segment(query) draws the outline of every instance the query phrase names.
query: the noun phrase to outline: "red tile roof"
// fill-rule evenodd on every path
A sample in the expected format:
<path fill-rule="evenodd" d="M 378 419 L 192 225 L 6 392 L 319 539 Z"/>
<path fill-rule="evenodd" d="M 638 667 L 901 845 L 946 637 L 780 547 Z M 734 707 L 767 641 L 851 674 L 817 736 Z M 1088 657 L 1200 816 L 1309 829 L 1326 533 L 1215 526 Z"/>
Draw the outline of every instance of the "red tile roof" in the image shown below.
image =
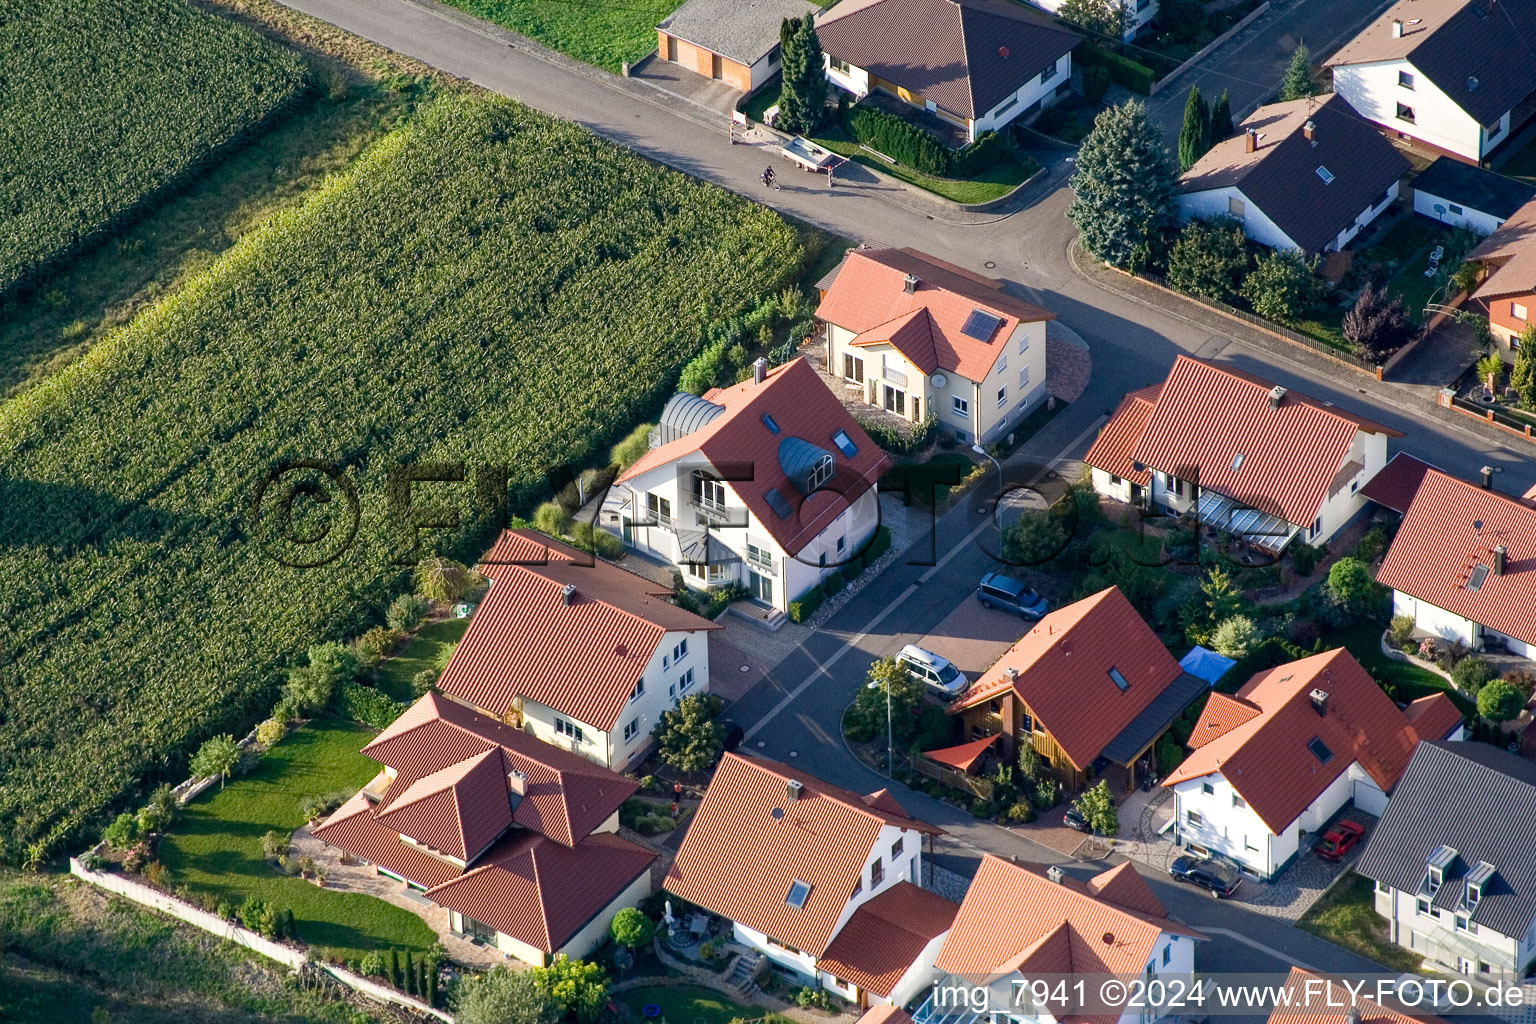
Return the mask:
<path fill-rule="evenodd" d="M 1150 482 L 1151 472 L 1147 467 L 1137 471 L 1131 454 L 1152 415 L 1162 384 L 1127 393 L 1082 460 L 1088 465 L 1145 487 Z"/>
<path fill-rule="evenodd" d="M 1081 41 L 1061 23 L 1023 5 L 994 0 L 846 0 L 817 16 L 815 24 L 825 52 L 931 100 L 955 114 L 970 118 L 982 117 Z"/>
<path fill-rule="evenodd" d="M 1358 998 L 1345 987 L 1323 976 L 1292 966 L 1283 991 L 1276 999 L 1276 1007 L 1268 1017 L 1267 1024 L 1383 1024 L 1447 1024 L 1441 1017 L 1415 1012 L 1412 1016 L 1391 1010 L 1362 997 Z M 1359 1008 L 1359 1016 L 1351 1018 L 1350 1007 Z M 1373 991 L 1374 985 L 1364 990 Z"/>
<path fill-rule="evenodd" d="M 363 792 L 359 791 L 312 832 L 315 837 L 330 845 L 424 887 L 442 884 L 462 872 L 458 866 L 403 842 L 398 832 L 380 823 L 373 817 L 371 803 Z"/>
<path fill-rule="evenodd" d="M 1425 475 L 1377 575 L 1379 583 L 1526 643 L 1536 643 L 1536 509 L 1500 494 L 1433 470 Z M 1495 546 L 1506 547 L 1504 575 L 1491 572 Z M 1490 567 L 1479 589 L 1469 589 L 1470 576 L 1478 565 Z"/>
<path fill-rule="evenodd" d="M 410 793 L 413 802 L 425 795 L 416 782 L 492 751 L 498 751 L 501 763 L 495 777 L 502 794 L 509 793 L 508 773 L 518 770 L 527 776 L 526 792 L 512 812 L 512 822 L 571 847 L 608 819 L 639 785 L 574 753 L 553 746 L 434 691 L 421 698 L 362 749 L 364 754 L 397 772 L 378 809 L 381 815 L 389 812 Z M 435 820 L 429 830 L 439 836 L 456 826 Z M 488 789 L 489 769 L 472 777 Z M 475 806 L 485 806 L 489 795 L 474 796 Z M 446 786 L 452 775 L 440 775 L 437 780 Z M 446 812 L 447 802 L 430 805 Z M 426 836 L 411 836 L 425 843 Z"/>
<path fill-rule="evenodd" d="M 1055 314 L 1007 294 L 1000 283 L 910 249 L 856 249 L 849 252 L 817 311 L 817 318 L 855 333 L 857 346 L 889 341 L 926 376 L 941 369 L 975 382 L 986 379 L 1018 323 L 1053 320 Z M 993 314 L 1003 321 L 988 340 L 979 340 L 963 333 L 962 326 L 976 308 Z M 905 277 L 910 273 L 919 279 L 913 293 L 905 292 Z"/>
<path fill-rule="evenodd" d="M 994 734 L 956 746 L 924 752 L 922 756 L 932 761 L 965 771 L 969 770 L 992 746 L 998 738 L 998 734 Z"/>
<path fill-rule="evenodd" d="M 1359 492 L 1368 499 L 1399 513 L 1405 513 L 1426 473 L 1435 467 L 1403 452 L 1397 452 L 1388 462 Z"/>
<path fill-rule="evenodd" d="M 1198 485 L 1304 528 L 1311 525 L 1338 473 L 1357 431 L 1402 437 L 1400 432 L 1318 401 L 1293 390 L 1287 390 L 1277 410 L 1270 407 L 1271 381 L 1179 354 L 1160 394 L 1148 423 L 1132 452 L 1132 458 L 1154 469 L 1192 481 L 1198 470 Z M 1240 453 L 1243 457 L 1238 470 L 1231 467 Z"/>
<path fill-rule="evenodd" d="M 893 1005 L 885 1004 L 875 1004 L 863 1013 L 855 1024 L 912 1024 L 912 1018 L 901 1008 Z"/>
<path fill-rule="evenodd" d="M 479 569 L 494 582 L 437 684 L 440 690 L 498 716 L 506 715 L 519 697 L 535 701 L 597 730 L 612 731 L 628 704 L 629 696 L 668 631 L 708 631 L 721 627 L 663 599 L 670 592 L 644 578 L 600 560 L 583 566 L 591 557 L 529 530 L 506 530 Z M 540 559 L 544 547 L 549 548 L 549 564 L 492 564 Z M 573 600 L 566 604 L 562 591 L 567 584 L 576 588 Z"/>
<path fill-rule="evenodd" d="M 533 833 L 523 832 L 508 837 L 471 868 L 455 878 L 429 889 L 426 896 L 438 903 L 548 953 L 556 952 L 649 867 L 656 854 L 609 832 L 591 835 L 572 849 Z"/>
<path fill-rule="evenodd" d="M 1216 739 L 1242 724 L 1260 715 L 1261 709 L 1249 702 L 1223 693 L 1212 692 L 1186 745 L 1192 750 L 1197 749 Z"/>
<path fill-rule="evenodd" d="M 1203 935 L 1171 920 L 1137 873 L 1127 864 L 1098 875 L 1086 885 L 1069 877 L 1053 883 L 1038 866 L 1012 863 L 987 854 L 970 886 L 935 965 L 942 971 L 966 977 L 992 976 L 1022 970 L 1030 974 L 1141 974 L 1163 932 L 1203 940 Z M 1117 1018 L 1070 1014 L 1060 1019 L 1073 1024 L 1112 1024 Z"/>
<path fill-rule="evenodd" d="M 949 930 L 959 909 L 958 904 L 906 881 L 902 881 L 857 907 L 817 964 L 819 969 L 881 997 L 889 997 L 897 984 L 931 941 Z"/>
<path fill-rule="evenodd" d="M 397 796 L 391 793 L 388 808 L 377 815 L 377 820 L 388 828 L 436 850 L 467 861 L 481 853 L 513 823 L 512 805 L 500 750 L 489 746 L 483 753 L 419 778 L 403 788 Z"/>
<path fill-rule="evenodd" d="M 1434 694 L 1411 718 L 1394 704 L 1345 648 L 1337 648 L 1255 674 L 1232 699 L 1212 700 L 1192 731 L 1203 740 L 1162 784 L 1169 787 L 1219 771 L 1274 834 L 1282 833 L 1352 762 L 1358 762 L 1380 789 L 1390 791 L 1404 770 L 1418 741 L 1441 739 L 1462 721 L 1460 713 L 1444 694 Z M 1319 714 L 1309 697 L 1314 688 L 1327 693 L 1326 713 Z M 1321 740 L 1330 755 L 1325 763 L 1308 746 L 1314 740 Z M 1233 706 L 1241 701 L 1254 711 L 1245 717 Z"/>
<path fill-rule="evenodd" d="M 793 556 L 825 529 L 850 505 L 872 487 L 892 460 L 872 441 L 812 367 L 800 358 L 770 370 L 763 385 L 750 379 L 727 388 L 710 390 L 703 398 L 725 409 L 705 425 L 682 437 L 650 450 L 617 479 L 622 483 L 696 452 L 702 454 L 721 474 L 738 497 L 784 550 Z M 832 455 L 835 469 L 832 482 L 804 499 L 782 468 L 778 454 L 782 440 L 800 438 Z M 788 518 L 780 518 L 769 505 L 766 494 L 775 487 L 792 509 Z M 846 432 L 858 451 L 852 459 L 845 457 L 832 439 L 839 430 Z M 773 433 L 763 420 L 767 414 L 779 425 L 780 433 Z"/>
<path fill-rule="evenodd" d="M 1046 615 L 949 707 L 952 714 L 983 703 L 1012 688 L 1077 768 L 1087 770 L 1108 744 L 1183 672 L 1179 664 L 1120 591 L 1112 587 Z M 1108 673 L 1115 668 L 1130 684 L 1123 692 Z M 1008 675 L 1010 668 L 1018 674 L 1011 680 Z"/>
<path fill-rule="evenodd" d="M 725 754 L 666 877 L 665 888 L 683 899 L 819 958 L 826 950 L 882 828 L 887 825 L 924 834 L 939 834 L 942 830 L 888 809 L 899 806 L 888 796 L 871 801 L 777 762 Z M 793 908 L 786 901 L 792 883 L 799 880 L 812 886 L 803 907 Z M 797 800 L 788 800 L 788 782 L 796 780 L 802 787 Z M 918 843 L 921 835 L 912 834 L 908 842 Z M 740 870 L 749 861 L 751 871 Z"/>

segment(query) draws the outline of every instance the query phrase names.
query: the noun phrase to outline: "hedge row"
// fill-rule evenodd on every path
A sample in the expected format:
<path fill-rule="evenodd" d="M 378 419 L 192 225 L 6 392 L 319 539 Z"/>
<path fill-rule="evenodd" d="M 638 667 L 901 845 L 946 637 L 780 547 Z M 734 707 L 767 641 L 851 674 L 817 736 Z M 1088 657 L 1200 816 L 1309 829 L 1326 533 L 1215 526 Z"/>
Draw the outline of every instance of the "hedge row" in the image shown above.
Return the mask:
<path fill-rule="evenodd" d="M 334 709 L 341 715 L 380 730 L 389 726 L 408 706 L 394 700 L 375 688 L 353 682 L 344 682 L 333 699 Z"/>
<path fill-rule="evenodd" d="M 920 172 L 935 176 L 961 179 L 975 176 L 991 168 L 1008 153 L 1006 140 L 997 132 L 985 132 L 971 144 L 952 152 L 932 133 L 898 116 L 874 107 L 859 105 L 852 108 L 845 119 L 846 128 L 858 142 Z"/>
<path fill-rule="evenodd" d="M 1112 80 L 1135 93 L 1145 96 L 1149 95 L 1155 79 L 1155 72 L 1146 66 L 1086 40 L 1078 44 L 1074 54 L 1074 60 L 1081 65 L 1103 67 L 1108 71 Z"/>

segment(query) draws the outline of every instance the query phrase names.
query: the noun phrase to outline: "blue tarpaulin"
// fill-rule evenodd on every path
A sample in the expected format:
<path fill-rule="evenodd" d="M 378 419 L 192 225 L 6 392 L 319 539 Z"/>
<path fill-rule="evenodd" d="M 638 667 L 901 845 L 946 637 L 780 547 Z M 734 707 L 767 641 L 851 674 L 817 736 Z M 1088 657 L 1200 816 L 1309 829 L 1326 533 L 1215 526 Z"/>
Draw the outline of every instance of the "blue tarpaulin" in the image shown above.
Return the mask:
<path fill-rule="evenodd" d="M 1180 664 L 1185 671 L 1205 681 L 1212 686 L 1228 671 L 1235 665 L 1235 661 L 1201 646 L 1195 646 L 1181 659 Z"/>

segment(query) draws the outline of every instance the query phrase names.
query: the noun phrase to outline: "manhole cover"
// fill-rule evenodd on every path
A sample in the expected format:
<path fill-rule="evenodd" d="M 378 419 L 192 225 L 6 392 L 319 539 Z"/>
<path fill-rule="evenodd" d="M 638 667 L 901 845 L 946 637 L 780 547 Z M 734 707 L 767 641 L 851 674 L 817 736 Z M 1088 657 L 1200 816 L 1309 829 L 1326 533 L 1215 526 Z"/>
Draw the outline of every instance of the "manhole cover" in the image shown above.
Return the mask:
<path fill-rule="evenodd" d="M 789 757 L 794 758 L 798 758 L 798 751 L 794 750 L 790 750 L 788 754 Z"/>
<path fill-rule="evenodd" d="M 745 663 L 740 665 L 738 671 L 741 673 L 747 673 L 751 671 L 751 666 Z"/>
<path fill-rule="evenodd" d="M 996 267 L 996 263 L 993 261 L 986 261 L 983 266 L 988 269 L 993 269 Z"/>
<path fill-rule="evenodd" d="M 765 747 L 765 741 L 756 741 L 756 747 L 761 749 Z"/>

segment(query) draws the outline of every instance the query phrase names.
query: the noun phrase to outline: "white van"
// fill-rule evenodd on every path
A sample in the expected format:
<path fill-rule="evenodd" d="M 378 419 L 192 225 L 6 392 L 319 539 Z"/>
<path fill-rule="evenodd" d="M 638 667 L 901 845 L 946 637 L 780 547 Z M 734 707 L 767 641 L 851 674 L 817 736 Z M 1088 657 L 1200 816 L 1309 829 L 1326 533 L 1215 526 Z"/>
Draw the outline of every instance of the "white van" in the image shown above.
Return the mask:
<path fill-rule="evenodd" d="M 946 702 L 954 699 L 968 688 L 970 680 L 945 658 L 914 645 L 905 645 L 895 659 L 929 689 Z"/>

